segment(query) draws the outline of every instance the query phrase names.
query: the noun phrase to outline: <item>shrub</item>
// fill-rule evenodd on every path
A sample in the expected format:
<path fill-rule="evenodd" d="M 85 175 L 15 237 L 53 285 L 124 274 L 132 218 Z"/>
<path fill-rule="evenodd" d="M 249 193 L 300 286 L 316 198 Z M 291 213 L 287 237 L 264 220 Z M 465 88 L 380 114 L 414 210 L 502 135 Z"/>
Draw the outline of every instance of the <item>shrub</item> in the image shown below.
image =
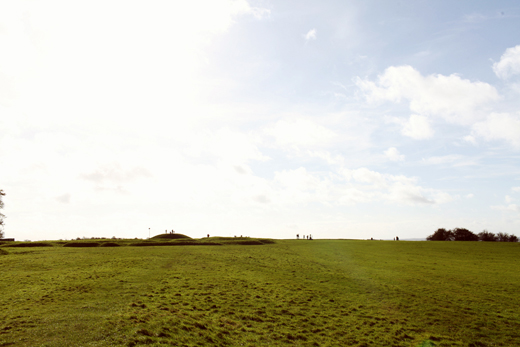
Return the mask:
<path fill-rule="evenodd" d="M 512 234 L 510 235 L 506 233 L 499 232 L 497 235 L 497 241 L 502 242 L 518 242 L 519 240 L 517 236 Z"/>
<path fill-rule="evenodd" d="M 95 242 L 69 242 L 62 246 L 65 247 L 96 247 L 100 245 L 99 243 Z"/>
<path fill-rule="evenodd" d="M 509 234 L 509 238 L 508 242 L 519 242 L 519 238 L 515 235 L 511 234 L 510 236 Z"/>
<path fill-rule="evenodd" d="M 428 241 L 452 241 L 454 238 L 453 232 L 449 230 L 447 230 L 443 228 L 439 228 L 439 229 L 429 236 L 427 238 Z"/>
<path fill-rule="evenodd" d="M 454 241 L 477 241 L 480 239 L 477 235 L 470 231 L 464 228 L 455 228 L 453 231 Z"/>
<path fill-rule="evenodd" d="M 482 232 L 478 234 L 479 240 L 482 241 L 495 241 L 497 240 L 497 236 L 493 233 L 490 232 L 486 230 L 483 230 Z"/>

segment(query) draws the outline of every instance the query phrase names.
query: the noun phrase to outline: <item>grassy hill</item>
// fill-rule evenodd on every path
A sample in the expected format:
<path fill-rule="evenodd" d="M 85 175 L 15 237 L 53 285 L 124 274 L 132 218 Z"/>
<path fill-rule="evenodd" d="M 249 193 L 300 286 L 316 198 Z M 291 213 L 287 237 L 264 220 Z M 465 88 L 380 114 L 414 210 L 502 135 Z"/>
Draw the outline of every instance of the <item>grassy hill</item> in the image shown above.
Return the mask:
<path fill-rule="evenodd" d="M 87 248 L 65 247 L 11 247 L 0 259 L 2 267 L 0 288 L 0 346 L 112 346 L 165 345 L 190 346 L 205 345 L 246 346 L 520 346 L 520 297 L 517 292 L 520 287 L 520 244 L 469 242 L 409 242 L 330 240 L 282 240 L 253 247 L 239 244 L 233 239 L 215 239 L 220 247 L 99 247 Z"/>
<path fill-rule="evenodd" d="M 174 239 L 192 239 L 192 238 L 183 234 L 175 233 L 171 234 L 168 233 L 164 234 L 160 234 L 153 237 L 150 239 L 158 239 L 162 240 L 167 239 L 173 240 Z"/>

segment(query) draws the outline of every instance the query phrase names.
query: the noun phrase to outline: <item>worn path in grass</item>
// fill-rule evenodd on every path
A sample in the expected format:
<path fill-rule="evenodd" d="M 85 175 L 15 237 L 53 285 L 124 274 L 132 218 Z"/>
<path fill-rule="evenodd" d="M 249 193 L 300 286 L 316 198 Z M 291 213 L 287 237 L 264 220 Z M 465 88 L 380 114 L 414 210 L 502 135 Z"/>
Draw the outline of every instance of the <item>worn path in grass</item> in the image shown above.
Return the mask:
<path fill-rule="evenodd" d="M 199 346 L 203 345 L 240 346 L 284 345 L 309 346 L 520 346 L 519 244 L 470 242 L 389 242 L 333 240 L 286 240 L 259 246 L 226 245 L 211 246 L 85 248 L 8 248 L 9 254 L 0 256 L 0 346 L 125 346 L 148 345 Z"/>

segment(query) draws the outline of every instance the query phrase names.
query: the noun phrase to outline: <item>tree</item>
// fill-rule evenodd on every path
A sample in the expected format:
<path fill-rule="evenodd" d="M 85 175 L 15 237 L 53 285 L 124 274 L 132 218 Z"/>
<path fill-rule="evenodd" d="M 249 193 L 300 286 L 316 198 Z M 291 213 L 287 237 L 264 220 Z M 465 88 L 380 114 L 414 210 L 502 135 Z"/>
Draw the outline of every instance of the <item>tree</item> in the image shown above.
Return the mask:
<path fill-rule="evenodd" d="M 480 233 L 478 234 L 479 240 L 482 241 L 497 241 L 497 236 L 493 233 L 490 232 L 485 229 Z"/>
<path fill-rule="evenodd" d="M 477 235 L 470 231 L 464 228 L 455 228 L 453 231 L 454 241 L 477 241 L 480 239 Z"/>
<path fill-rule="evenodd" d="M 443 228 L 439 228 L 439 229 L 429 236 L 427 238 L 428 241 L 449 241 L 453 240 L 453 233 L 449 230 L 447 230 Z"/>
<path fill-rule="evenodd" d="M 497 235 L 497 241 L 502 242 L 518 242 L 519 240 L 517 236 L 513 234 L 510 235 L 506 233 L 499 232 Z"/>
<path fill-rule="evenodd" d="M 0 212 L 0 238 L 3 238 L 4 236 L 3 228 L 4 224 L 4 220 L 5 216 Z M 4 206 L 4 204 L 2 200 L 2 197 L 6 195 L 5 194 L 2 189 L 1 191 L 0 189 L 0 211 Z"/>
<path fill-rule="evenodd" d="M 497 241 L 502 242 L 508 242 L 509 240 L 509 235 L 507 233 L 499 232 L 497 235 Z"/>
<path fill-rule="evenodd" d="M 510 235 L 509 236 L 509 240 L 507 241 L 512 242 L 519 242 L 519 238 L 516 235 L 512 234 Z"/>

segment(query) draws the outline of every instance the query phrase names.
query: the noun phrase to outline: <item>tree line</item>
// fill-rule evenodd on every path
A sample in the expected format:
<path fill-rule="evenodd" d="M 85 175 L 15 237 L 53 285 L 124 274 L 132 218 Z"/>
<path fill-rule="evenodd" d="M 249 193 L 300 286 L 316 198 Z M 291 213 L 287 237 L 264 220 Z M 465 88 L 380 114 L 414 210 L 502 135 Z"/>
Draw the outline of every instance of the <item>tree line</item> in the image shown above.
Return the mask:
<path fill-rule="evenodd" d="M 519 238 L 513 234 L 509 234 L 500 232 L 496 234 L 490 232 L 486 230 L 476 234 L 464 228 L 456 228 L 452 230 L 447 230 L 443 228 L 440 228 L 432 234 L 427 237 L 427 241 L 480 241 L 503 242 L 518 242 Z"/>

